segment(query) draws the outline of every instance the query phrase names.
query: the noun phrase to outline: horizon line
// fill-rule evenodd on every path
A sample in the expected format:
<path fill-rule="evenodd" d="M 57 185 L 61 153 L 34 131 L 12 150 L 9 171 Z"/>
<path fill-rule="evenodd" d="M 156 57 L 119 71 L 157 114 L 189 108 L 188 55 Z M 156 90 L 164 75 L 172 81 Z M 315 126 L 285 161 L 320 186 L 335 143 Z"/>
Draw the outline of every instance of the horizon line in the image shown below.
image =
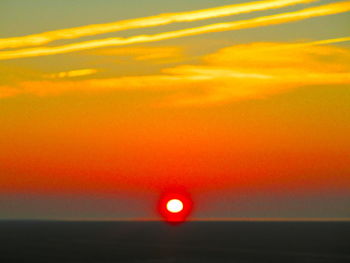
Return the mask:
<path fill-rule="evenodd" d="M 350 218 L 328 218 L 304 217 L 306 218 L 301 217 L 297 218 L 279 217 L 264 218 L 264 217 L 241 217 L 218 217 L 216 218 L 190 218 L 185 221 L 188 222 L 350 222 Z M 63 222 L 164 222 L 163 218 L 140 218 L 134 217 L 136 218 L 22 218 L 0 218 L 0 222 L 7 221 L 37 221 L 44 222 L 42 221 L 58 222 L 56 221 Z"/>

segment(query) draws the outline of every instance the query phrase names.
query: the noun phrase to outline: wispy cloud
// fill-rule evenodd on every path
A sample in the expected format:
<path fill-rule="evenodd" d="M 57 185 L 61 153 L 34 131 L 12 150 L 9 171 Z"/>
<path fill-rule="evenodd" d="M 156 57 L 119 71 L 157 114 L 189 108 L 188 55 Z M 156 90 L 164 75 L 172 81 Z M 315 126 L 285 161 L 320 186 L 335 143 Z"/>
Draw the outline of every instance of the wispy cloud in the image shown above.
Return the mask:
<path fill-rule="evenodd" d="M 15 86 L 0 86 L 0 97 L 9 96 L 17 94 L 35 94 L 39 96 L 46 96 L 60 94 L 71 91 L 90 92 L 97 92 L 121 90 L 168 91 L 173 95 L 165 98 L 160 104 L 164 106 L 185 106 L 221 104 L 241 100 L 265 98 L 272 95 L 302 87 L 320 85 L 339 85 L 350 84 L 350 49 L 327 45 L 316 45 L 315 43 L 335 42 L 334 38 L 328 40 L 316 41 L 305 43 L 254 43 L 231 46 L 217 51 L 202 58 L 202 63 L 198 65 L 184 65 L 163 69 L 160 74 L 140 76 L 133 76 L 103 79 L 63 80 L 24 81 Z M 338 38 L 343 40 L 348 38 Z"/>
<path fill-rule="evenodd" d="M 73 70 L 56 73 L 46 75 L 46 77 L 56 79 L 63 78 L 78 77 L 91 75 L 96 73 L 99 71 L 96 69 L 76 69 L 78 70 Z"/>
<path fill-rule="evenodd" d="M 111 48 L 96 50 L 91 54 L 111 56 L 121 56 L 132 57 L 134 60 L 141 61 L 168 62 L 170 60 L 176 60 L 184 58 L 184 52 L 183 48 L 176 46 L 164 46 L 160 47 L 142 46 L 135 47 L 129 47 Z"/>
<path fill-rule="evenodd" d="M 222 49 L 217 52 L 204 57 L 203 61 L 206 66 L 188 66 L 171 69 L 171 72 L 175 74 L 191 74 L 195 71 L 200 75 L 207 76 L 207 83 L 203 84 L 202 88 L 205 92 L 202 95 L 194 94 L 184 91 L 173 96 L 162 105 L 205 105 L 226 103 L 232 101 L 264 98 L 272 95 L 302 87 L 313 85 L 339 85 L 350 84 L 350 49 L 326 45 L 316 45 L 316 43 L 334 42 L 330 39 L 329 40 L 309 42 L 307 43 L 256 43 L 237 45 Z M 235 71 L 245 74 L 246 78 L 240 78 L 235 75 Z M 217 74 L 218 69 L 225 74 Z"/>
<path fill-rule="evenodd" d="M 260 17 L 252 19 L 231 22 L 212 24 L 205 26 L 161 33 L 152 35 L 141 35 L 125 38 L 112 38 L 89 41 L 59 46 L 23 49 L 11 51 L 6 51 L 0 52 L 0 60 L 51 55 L 60 54 L 96 48 L 112 46 L 120 46 L 132 44 L 152 42 L 202 34 L 209 33 L 227 31 L 238 30 L 250 28 L 281 24 L 285 23 L 298 21 L 314 17 L 337 14 L 350 11 L 350 1 L 343 1 L 335 3 L 314 7 L 292 12 Z"/>
<path fill-rule="evenodd" d="M 293 5 L 311 3 L 319 0 L 267 0 L 263 1 L 260 1 L 248 3 L 237 4 L 187 12 L 169 13 L 153 16 L 120 21 L 110 23 L 90 25 L 66 29 L 45 32 L 26 36 L 0 39 L 0 49 L 9 48 L 17 48 L 27 46 L 43 45 L 56 40 L 65 39 L 72 39 L 76 38 L 126 30 L 132 29 L 158 26 L 181 22 L 189 22 L 208 19 L 253 12 L 280 8 Z"/>
<path fill-rule="evenodd" d="M 330 39 L 317 41 L 305 43 L 292 44 L 292 47 L 297 45 L 300 46 L 307 46 L 318 45 L 331 44 L 345 42 L 350 41 L 350 37 L 344 37 L 340 38 Z"/>

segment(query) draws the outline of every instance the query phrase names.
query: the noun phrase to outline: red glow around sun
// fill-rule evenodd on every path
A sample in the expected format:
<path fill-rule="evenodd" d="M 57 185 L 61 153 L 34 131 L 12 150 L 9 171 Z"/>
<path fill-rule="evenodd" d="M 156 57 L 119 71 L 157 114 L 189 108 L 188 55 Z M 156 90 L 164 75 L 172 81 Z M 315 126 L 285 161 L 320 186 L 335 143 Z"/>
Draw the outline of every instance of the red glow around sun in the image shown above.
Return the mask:
<path fill-rule="evenodd" d="M 191 212 L 193 208 L 193 204 L 192 200 L 190 196 L 187 192 L 183 191 L 168 191 L 163 193 L 159 201 L 158 206 L 158 210 L 160 214 L 167 222 L 172 223 L 179 223 L 184 222 Z"/>

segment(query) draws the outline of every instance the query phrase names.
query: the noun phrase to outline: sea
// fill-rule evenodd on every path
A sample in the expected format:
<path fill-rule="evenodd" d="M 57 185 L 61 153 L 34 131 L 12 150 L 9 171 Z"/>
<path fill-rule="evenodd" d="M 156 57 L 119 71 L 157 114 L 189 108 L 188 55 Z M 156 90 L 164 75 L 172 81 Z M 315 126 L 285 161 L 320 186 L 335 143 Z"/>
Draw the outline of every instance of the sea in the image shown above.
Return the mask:
<path fill-rule="evenodd" d="M 194 262 L 198 263 L 215 262 L 228 262 L 245 263 L 256 262 L 263 263 L 277 262 L 281 263 L 290 262 L 314 263 L 319 262 L 327 263 L 350 262 L 350 222 L 274 222 L 236 221 L 232 222 L 220 221 L 198 222 L 188 222 L 174 225 L 159 221 L 134 222 L 110 221 L 0 221 L 0 263 L 15 262 L 83 262 L 87 263 L 104 262 L 142 262 L 153 263 Z"/>

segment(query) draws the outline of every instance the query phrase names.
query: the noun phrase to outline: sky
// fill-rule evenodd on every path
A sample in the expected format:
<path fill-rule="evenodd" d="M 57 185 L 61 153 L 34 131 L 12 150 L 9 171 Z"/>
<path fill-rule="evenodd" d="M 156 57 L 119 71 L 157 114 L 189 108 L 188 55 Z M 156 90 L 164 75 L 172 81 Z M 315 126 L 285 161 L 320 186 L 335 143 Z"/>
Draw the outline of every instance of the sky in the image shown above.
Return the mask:
<path fill-rule="evenodd" d="M 190 193 L 194 204 L 192 220 L 280 218 L 284 219 L 350 219 L 350 213 L 350 0 L 265 0 L 261 1 L 223 0 L 140 0 L 136 1 L 94 0 L 31 1 L 25 0 L 1 0 L 0 5 L 0 219 L 139 220 L 159 218 L 156 207 L 160 194 L 174 187 L 181 187 Z"/>

